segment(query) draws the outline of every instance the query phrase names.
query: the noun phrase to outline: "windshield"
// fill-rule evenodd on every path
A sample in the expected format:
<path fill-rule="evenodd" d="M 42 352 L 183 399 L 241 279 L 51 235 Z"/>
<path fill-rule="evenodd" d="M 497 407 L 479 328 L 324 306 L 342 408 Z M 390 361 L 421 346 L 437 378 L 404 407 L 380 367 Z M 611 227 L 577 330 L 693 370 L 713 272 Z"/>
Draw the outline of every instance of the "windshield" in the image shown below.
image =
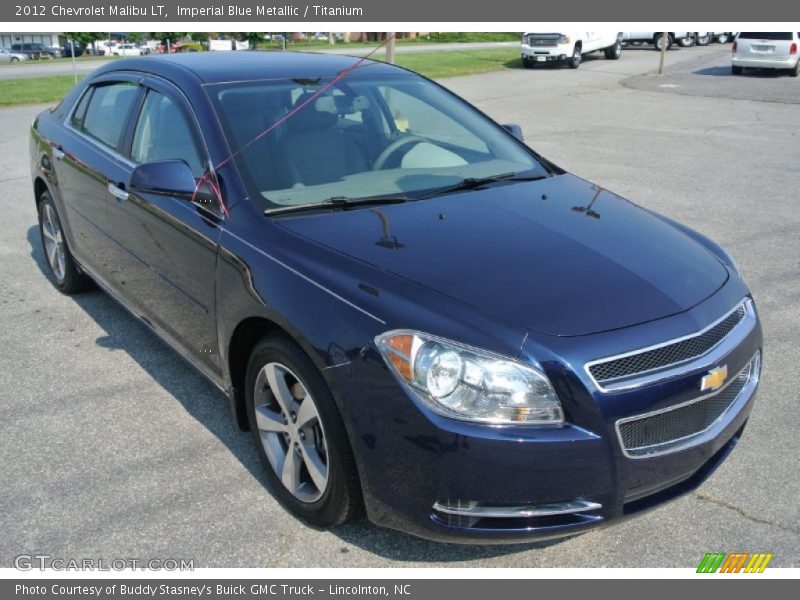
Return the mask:
<path fill-rule="evenodd" d="M 533 153 L 480 113 L 433 83 L 412 75 L 345 77 L 320 92 L 331 80 L 319 79 L 277 80 L 219 84 L 207 86 L 250 195 L 266 209 L 296 206 L 324 202 L 332 198 L 356 199 L 386 195 L 400 195 L 412 199 L 471 179 L 513 174 L 537 177 L 549 175 Z M 252 140 L 269 128 L 258 140 Z"/>

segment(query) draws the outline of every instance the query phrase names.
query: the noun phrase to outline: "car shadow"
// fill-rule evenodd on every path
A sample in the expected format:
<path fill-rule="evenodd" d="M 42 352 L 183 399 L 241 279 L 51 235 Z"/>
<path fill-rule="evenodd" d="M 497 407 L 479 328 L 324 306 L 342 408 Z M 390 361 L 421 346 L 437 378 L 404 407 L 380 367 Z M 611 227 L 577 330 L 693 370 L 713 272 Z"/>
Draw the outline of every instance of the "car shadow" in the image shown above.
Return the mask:
<path fill-rule="evenodd" d="M 735 77 L 748 77 L 764 79 L 773 79 L 783 77 L 786 73 L 778 69 L 746 68 L 741 75 L 736 75 Z M 714 66 L 696 70 L 692 73 L 696 75 L 707 76 L 734 77 L 731 70 L 731 66 Z"/>
<path fill-rule="evenodd" d="M 124 351 L 142 367 L 156 382 L 182 405 L 190 415 L 196 419 L 229 448 L 232 453 L 253 476 L 264 485 L 266 480 L 249 433 L 240 431 L 231 416 L 228 401 L 220 391 L 163 342 L 143 323 L 137 319 L 115 300 L 98 288 L 69 297 L 77 304 L 102 328 L 106 334 L 96 339 L 95 344 L 111 351 Z M 31 257 L 45 277 L 49 277 L 49 267 L 42 251 L 38 226 L 31 226 L 26 234 L 31 250 Z"/>
<path fill-rule="evenodd" d="M 115 300 L 99 288 L 69 297 L 106 332 L 94 343 L 111 351 L 123 351 L 134 360 L 195 419 L 220 440 L 256 480 L 278 501 L 271 490 L 250 433 L 239 431 L 230 412 L 229 404 L 224 395 Z M 440 561 L 445 562 L 473 560 L 509 554 L 551 545 L 561 540 L 522 544 L 493 546 L 457 545 L 432 542 L 392 530 L 377 527 L 364 519 L 337 527 L 328 531 L 344 542 L 385 558 L 408 562 Z M 38 226 L 31 226 L 27 232 L 31 258 L 45 277 L 49 277 L 49 269 L 42 250 Z"/>

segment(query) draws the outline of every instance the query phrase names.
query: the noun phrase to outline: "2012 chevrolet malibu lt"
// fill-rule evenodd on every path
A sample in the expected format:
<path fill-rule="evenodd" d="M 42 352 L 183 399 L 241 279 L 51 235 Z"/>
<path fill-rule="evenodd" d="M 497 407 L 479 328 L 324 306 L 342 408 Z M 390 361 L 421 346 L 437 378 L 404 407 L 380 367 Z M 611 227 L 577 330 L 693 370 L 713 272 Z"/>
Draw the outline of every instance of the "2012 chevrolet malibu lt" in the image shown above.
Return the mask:
<path fill-rule="evenodd" d="M 309 54 L 238 53 L 234 56 L 201 54 L 126 59 L 101 67 L 32 124 L 30 151 L 33 186 L 48 273 L 56 287 L 67 294 L 83 290 L 93 281 L 129 309 L 227 395 L 239 427 L 251 430 L 274 494 L 295 516 L 328 527 L 365 513 L 375 523 L 432 539 L 486 543 L 571 535 L 647 509 L 694 489 L 719 465 L 739 440 L 752 408 L 761 367 L 762 333 L 753 300 L 729 254 L 709 238 L 560 169 L 523 144 L 517 126 L 498 124 L 441 86 L 406 70 L 365 59 Z"/>

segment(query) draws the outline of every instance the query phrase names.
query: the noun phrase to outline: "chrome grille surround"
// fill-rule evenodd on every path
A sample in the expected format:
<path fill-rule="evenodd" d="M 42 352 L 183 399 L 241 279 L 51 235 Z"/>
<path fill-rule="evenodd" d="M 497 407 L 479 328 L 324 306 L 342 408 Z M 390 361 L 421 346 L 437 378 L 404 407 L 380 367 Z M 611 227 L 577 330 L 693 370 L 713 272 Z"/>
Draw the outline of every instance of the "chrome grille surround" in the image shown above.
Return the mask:
<path fill-rule="evenodd" d="M 603 392 L 611 392 L 633 388 L 682 375 L 694 367 L 696 363 L 712 354 L 723 354 L 733 348 L 754 328 L 756 323 L 755 310 L 750 299 L 746 298 L 730 311 L 700 331 L 661 343 L 620 354 L 590 361 L 585 364 L 585 370 L 594 385 Z"/>
<path fill-rule="evenodd" d="M 704 442 L 714 437 L 729 421 L 725 416 L 737 412 L 735 408 L 745 403 L 755 389 L 760 374 L 761 354 L 760 349 L 742 370 L 719 390 L 667 408 L 618 420 L 615 425 L 621 448 L 626 457 L 635 459 L 648 458 L 678 451 Z"/>

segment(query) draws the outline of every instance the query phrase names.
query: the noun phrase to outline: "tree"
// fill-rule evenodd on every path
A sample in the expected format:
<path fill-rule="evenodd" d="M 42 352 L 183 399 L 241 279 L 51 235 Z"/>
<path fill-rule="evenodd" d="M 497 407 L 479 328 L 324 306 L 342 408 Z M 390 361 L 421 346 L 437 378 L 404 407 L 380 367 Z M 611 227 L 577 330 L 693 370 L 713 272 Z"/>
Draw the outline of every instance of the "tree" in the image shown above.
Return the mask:
<path fill-rule="evenodd" d="M 106 34 L 97 32 L 66 32 L 61 34 L 68 39 L 72 40 L 85 47 L 92 46 L 96 40 L 106 39 Z"/>
<path fill-rule="evenodd" d="M 190 35 L 190 39 L 195 42 L 208 42 L 210 35 L 206 32 L 191 32 Z"/>
<path fill-rule="evenodd" d="M 167 40 L 169 40 L 171 44 L 187 35 L 187 32 L 154 32 L 149 34 L 151 38 L 159 40 L 161 44 L 166 47 L 167 43 Z"/>

